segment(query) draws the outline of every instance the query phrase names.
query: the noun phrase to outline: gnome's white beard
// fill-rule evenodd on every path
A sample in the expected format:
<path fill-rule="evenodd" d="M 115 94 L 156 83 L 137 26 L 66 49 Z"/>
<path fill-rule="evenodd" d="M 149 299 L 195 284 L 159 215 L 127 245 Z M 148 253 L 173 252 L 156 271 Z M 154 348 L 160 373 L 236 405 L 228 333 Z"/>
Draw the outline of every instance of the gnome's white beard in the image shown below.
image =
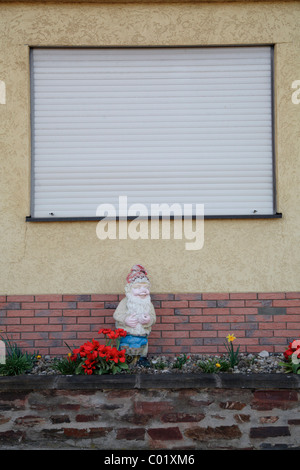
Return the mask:
<path fill-rule="evenodd" d="M 142 318 L 143 314 L 147 314 L 150 312 L 151 300 L 150 295 L 143 299 L 136 296 L 129 292 L 127 294 L 126 292 L 127 302 L 127 311 L 129 315 L 133 314 L 137 317 L 140 322 Z M 135 334 L 145 335 L 145 331 L 142 325 L 139 323 L 135 328 Z"/>

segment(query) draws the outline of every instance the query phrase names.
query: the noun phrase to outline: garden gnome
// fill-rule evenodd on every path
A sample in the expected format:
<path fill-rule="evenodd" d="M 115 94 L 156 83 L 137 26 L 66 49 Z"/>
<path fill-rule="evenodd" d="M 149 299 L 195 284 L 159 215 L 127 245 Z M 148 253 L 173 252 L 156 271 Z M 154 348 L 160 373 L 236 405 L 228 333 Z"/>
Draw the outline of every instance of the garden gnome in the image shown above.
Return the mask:
<path fill-rule="evenodd" d="M 146 357 L 148 352 L 148 337 L 151 331 L 152 326 L 156 320 L 156 314 L 150 296 L 150 282 L 146 271 L 142 265 L 134 265 L 127 277 L 127 283 L 125 287 L 126 298 L 122 299 L 115 311 L 113 316 L 116 322 L 116 328 L 121 328 L 127 331 L 126 337 L 121 338 L 120 349 L 126 349 L 126 354 L 134 358 L 134 363 L 138 361 L 142 364 L 147 365 L 147 361 Z"/>

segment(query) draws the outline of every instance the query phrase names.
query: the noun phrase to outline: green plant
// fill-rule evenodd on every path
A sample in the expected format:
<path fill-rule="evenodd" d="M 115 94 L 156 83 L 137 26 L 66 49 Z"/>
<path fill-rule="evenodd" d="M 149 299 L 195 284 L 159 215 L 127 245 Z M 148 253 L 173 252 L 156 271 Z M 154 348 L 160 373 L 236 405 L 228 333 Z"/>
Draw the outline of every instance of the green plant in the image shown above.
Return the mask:
<path fill-rule="evenodd" d="M 70 355 L 67 356 L 69 357 L 61 359 L 55 358 L 53 362 L 52 367 L 53 369 L 58 371 L 63 375 L 73 375 L 76 373 L 76 369 L 78 365 L 78 361 L 73 361 L 70 359 Z"/>
<path fill-rule="evenodd" d="M 223 372 L 229 370 L 230 366 L 229 362 L 221 358 L 209 358 L 211 359 L 202 360 L 198 361 L 197 365 L 198 365 L 202 372 L 207 373 L 217 373 L 221 371 Z"/>
<path fill-rule="evenodd" d="M 0 337 L 4 342 L 6 347 L 6 359 L 4 364 L 0 364 L 0 375 L 8 376 L 24 374 L 32 369 L 36 360 L 36 353 L 30 356 L 27 352 L 23 353 L 21 349 L 17 345 L 9 339 L 7 335 L 5 339 L 1 334 Z"/>
<path fill-rule="evenodd" d="M 176 360 L 173 365 L 173 368 L 182 369 L 183 365 L 187 363 L 187 362 L 190 358 L 190 356 L 186 356 L 186 354 L 183 354 L 183 355 L 176 358 Z"/>
<path fill-rule="evenodd" d="M 151 363 L 154 368 L 154 369 L 161 370 L 165 369 L 167 366 L 167 364 L 163 361 L 160 359 L 158 360 L 152 360 L 152 362 Z"/>
<path fill-rule="evenodd" d="M 234 366 L 238 364 L 239 360 L 238 355 L 239 357 L 239 345 L 236 350 L 235 352 L 232 342 L 236 339 L 234 335 L 230 334 L 225 338 L 227 339 L 227 343 L 225 342 L 224 344 L 226 348 L 228 355 L 229 362 L 231 367 L 233 368 Z"/>

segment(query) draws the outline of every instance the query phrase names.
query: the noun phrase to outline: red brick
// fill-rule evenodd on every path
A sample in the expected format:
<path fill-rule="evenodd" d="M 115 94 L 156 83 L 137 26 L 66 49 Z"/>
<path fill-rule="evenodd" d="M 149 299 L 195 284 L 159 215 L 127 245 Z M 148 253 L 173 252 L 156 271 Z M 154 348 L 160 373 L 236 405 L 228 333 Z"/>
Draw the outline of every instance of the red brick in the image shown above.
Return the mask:
<path fill-rule="evenodd" d="M 202 295 L 202 299 L 205 300 L 225 300 L 229 299 L 229 294 L 227 293 L 203 293 Z"/>
<path fill-rule="evenodd" d="M 148 429 L 148 433 L 151 438 L 151 439 L 156 440 L 162 441 L 169 440 L 179 440 L 183 439 L 182 435 L 178 427 L 170 427 L 168 428 L 156 428 Z"/>
<path fill-rule="evenodd" d="M 1 303 L 5 303 L 6 301 L 6 295 L 0 295 L 0 301 Z"/>
<path fill-rule="evenodd" d="M 255 427 L 250 429 L 249 437 L 251 438 L 262 439 L 277 437 L 282 436 L 290 436 L 290 431 L 288 426 L 264 426 L 262 427 Z"/>
<path fill-rule="evenodd" d="M 186 323 L 182 323 L 174 324 L 173 327 L 175 327 L 175 330 L 178 331 L 202 330 L 203 326 L 203 324 L 202 322 L 196 323 L 192 323 L 188 322 Z M 172 324 L 167 324 L 167 326 L 171 325 Z"/>
<path fill-rule="evenodd" d="M 35 311 L 33 310 L 8 310 L 6 314 L 7 317 L 31 317 L 29 316 L 33 317 L 35 315 Z"/>
<path fill-rule="evenodd" d="M 23 340 L 27 340 L 25 339 L 32 340 L 47 339 L 48 337 L 48 333 L 46 332 L 32 332 L 28 333 L 22 333 L 21 337 L 22 337 Z"/>
<path fill-rule="evenodd" d="M 259 322 L 257 323 L 264 322 L 273 322 L 273 318 L 272 315 L 255 315 L 249 314 L 251 315 L 246 314 L 245 317 L 245 321 L 248 322 Z M 281 321 L 283 319 L 277 318 L 280 316 L 276 316 L 277 321 Z"/>
<path fill-rule="evenodd" d="M 101 317 L 105 316 L 109 313 L 109 309 L 102 309 L 98 308 L 100 309 L 91 309 L 90 313 L 92 317 L 93 316 L 97 316 Z M 111 316 L 113 316 L 113 311 L 111 311 Z"/>
<path fill-rule="evenodd" d="M 62 301 L 62 295 L 60 294 L 45 294 L 41 295 L 36 295 L 35 297 L 35 301 L 46 301 L 50 302 L 54 301 Z"/>
<path fill-rule="evenodd" d="M 63 295 L 62 299 L 57 299 L 64 302 L 68 302 L 70 301 L 74 302 L 81 301 L 89 301 L 91 300 L 91 296 L 89 295 L 81 294 L 75 295 L 77 294 L 70 294 L 66 295 Z"/>
<path fill-rule="evenodd" d="M 258 293 L 258 299 L 285 299 L 285 293 Z"/>
<path fill-rule="evenodd" d="M 194 293 L 188 293 L 184 294 L 175 294 L 175 300 L 184 300 L 197 301 L 202 300 L 202 294 Z"/>
<path fill-rule="evenodd" d="M 173 330 L 175 331 L 162 331 L 162 338 L 189 338 L 189 331 L 177 331 Z M 152 333 L 151 332 L 151 337 L 153 337 Z"/>
<path fill-rule="evenodd" d="M 300 292 L 290 292 L 286 293 L 286 298 L 289 299 L 300 299 Z"/>
<path fill-rule="evenodd" d="M 7 324 L 7 333 L 17 333 L 22 332 L 28 331 L 26 332 L 34 331 L 34 325 L 21 325 L 18 321 L 18 324 L 11 324 L 14 326 L 11 326 Z"/>
<path fill-rule="evenodd" d="M 257 298 L 257 294 L 255 293 L 230 293 L 230 299 L 255 299 Z"/>
<path fill-rule="evenodd" d="M 230 330 L 230 325 L 227 321 L 227 323 L 221 323 L 215 322 L 217 323 L 210 322 L 212 323 L 208 322 L 207 323 L 203 323 L 203 329 L 206 330 L 213 330 L 217 331 L 226 330 Z"/>
<path fill-rule="evenodd" d="M 35 315 L 36 317 L 43 316 L 47 317 L 60 316 L 62 315 L 62 310 L 57 310 L 44 309 L 40 310 L 35 310 Z"/>
<path fill-rule="evenodd" d="M 203 311 L 203 315 L 211 315 L 209 314 L 216 315 L 226 315 L 230 314 L 230 309 L 228 308 L 204 308 Z"/>
<path fill-rule="evenodd" d="M 193 338 L 185 338 L 187 339 L 182 338 L 178 338 L 175 340 L 175 344 L 178 346 L 195 346 L 202 345 L 204 342 L 203 338 L 195 337 Z"/>
<path fill-rule="evenodd" d="M 22 302 L 21 307 L 22 305 L 22 309 L 48 309 L 48 303 L 46 302 Z"/>
<path fill-rule="evenodd" d="M 117 434 L 116 439 L 121 440 L 144 440 L 145 436 L 145 429 L 141 428 L 121 428 L 117 430 Z"/>
<path fill-rule="evenodd" d="M 95 324 L 96 320 L 96 318 L 94 317 L 88 317 L 84 316 L 82 317 L 78 317 L 77 319 L 77 323 L 80 324 L 84 324 L 82 323 L 89 324 Z"/>
<path fill-rule="evenodd" d="M 155 331 L 170 331 L 174 330 L 174 324 L 160 323 L 155 323 L 152 328 L 151 334 Z"/>
<path fill-rule="evenodd" d="M 85 309 L 89 308 L 96 309 L 103 309 L 104 307 L 104 301 L 102 302 L 96 301 L 94 302 L 79 302 L 77 303 L 77 307 L 78 309 L 82 308 Z"/>
<path fill-rule="evenodd" d="M 170 301 L 174 300 L 174 294 L 151 294 L 151 300 L 156 301 Z"/>
<path fill-rule="evenodd" d="M 12 318 L 7 317 L 3 319 L 3 324 L 9 325 L 13 325 L 20 324 L 20 318 L 18 317 L 10 317 Z M 1 319 L 2 320 L 0 317 L 0 324 L 2 324 L 2 323 Z"/>
<path fill-rule="evenodd" d="M 204 322 L 216 322 L 217 320 L 217 316 L 209 315 L 194 315 L 190 317 L 190 321 L 191 323 Z"/>
<path fill-rule="evenodd" d="M 233 307 L 244 307 L 245 305 L 245 304 L 244 300 L 219 300 L 217 303 L 218 307 L 224 308 Z"/>
<path fill-rule="evenodd" d="M 48 325 L 36 325 L 35 330 L 36 331 L 46 331 L 48 332 L 53 331 L 60 331 L 62 330 L 62 326 L 60 325 L 52 325 L 46 324 Z"/>
<path fill-rule="evenodd" d="M 260 322 L 259 325 L 259 329 L 269 329 L 276 330 L 280 329 L 281 330 L 285 330 L 285 323 L 281 322 L 275 322 L 269 323 L 271 322 L 264 323 Z"/>
<path fill-rule="evenodd" d="M 237 425 L 231 425 L 231 426 L 197 427 L 190 428 L 185 431 L 185 435 L 190 438 L 196 441 L 208 441 L 214 439 L 238 439 L 242 437 L 242 433 Z"/>
<path fill-rule="evenodd" d="M 255 300 L 246 300 L 245 303 L 245 307 L 271 307 L 272 305 L 272 300 L 262 299 L 259 299 Z"/>
<path fill-rule="evenodd" d="M 252 330 L 250 334 L 251 334 L 251 337 L 258 337 L 256 338 L 265 337 L 272 337 L 273 339 L 273 330 Z M 249 335 L 248 337 L 250 337 Z"/>
<path fill-rule="evenodd" d="M 10 309 L 11 310 L 16 309 L 20 309 L 21 307 L 21 303 L 17 302 L 1 302 L 0 305 L 0 310 L 6 310 Z"/>
<path fill-rule="evenodd" d="M 286 309 L 286 313 L 289 314 L 300 314 L 300 307 L 287 307 Z"/>
<path fill-rule="evenodd" d="M 81 325 L 77 324 L 70 324 L 66 325 L 65 323 L 64 327 L 64 331 L 87 331 L 87 327 L 89 330 L 89 326 L 88 326 L 84 324 Z"/>
<path fill-rule="evenodd" d="M 76 309 L 76 302 L 50 302 L 49 307 L 51 309 Z M 80 308 L 79 306 L 78 308 Z"/>
<path fill-rule="evenodd" d="M 163 316 L 174 315 L 174 309 L 168 308 L 169 309 L 165 308 L 159 308 L 161 309 L 156 309 L 156 316 L 159 317 Z"/>
<path fill-rule="evenodd" d="M 68 325 L 70 324 L 75 325 L 76 323 L 76 317 L 69 317 L 55 316 L 49 318 L 49 323 L 52 324 L 59 324 Z"/>
<path fill-rule="evenodd" d="M 90 316 L 90 310 L 88 309 L 84 310 L 84 309 L 79 310 L 75 309 L 68 310 L 70 309 L 66 309 L 64 310 L 63 311 L 63 316 L 65 317 L 70 316 L 75 317 Z"/>
<path fill-rule="evenodd" d="M 190 301 L 189 303 L 189 307 L 199 308 L 203 308 L 208 307 L 212 308 L 217 306 L 216 301 L 210 300 L 203 300 L 201 301 Z"/>
<path fill-rule="evenodd" d="M 48 324 L 48 318 L 44 317 L 34 318 L 36 317 L 24 317 L 22 318 L 21 319 L 21 324 L 30 324 L 35 325 L 44 324 Z"/>
<path fill-rule="evenodd" d="M 231 323 L 243 322 L 245 321 L 245 317 L 241 315 L 230 315 L 228 316 L 220 316 L 220 319 L 218 316 L 218 321 L 226 322 Z"/>
<path fill-rule="evenodd" d="M 210 346 L 207 345 L 203 346 L 191 346 L 190 349 L 190 353 L 193 354 L 215 354 L 216 352 L 216 347 L 214 346 Z"/>
<path fill-rule="evenodd" d="M 258 326 L 258 323 L 256 322 L 247 323 L 247 322 L 244 323 L 242 322 L 238 323 L 231 323 L 231 328 L 233 331 L 244 330 L 253 331 L 251 330 L 256 330 Z M 240 332 L 237 333 L 240 334 Z"/>
<path fill-rule="evenodd" d="M 167 338 L 154 338 L 156 339 L 151 338 L 151 341 L 152 345 L 157 346 L 161 345 L 164 346 L 170 346 L 175 345 L 175 339 Z"/>
<path fill-rule="evenodd" d="M 202 338 L 215 337 L 217 336 L 217 332 L 216 331 L 206 330 L 207 331 L 200 330 L 194 331 L 196 330 L 191 330 L 189 333 L 191 338 Z"/>
<path fill-rule="evenodd" d="M 201 308 L 181 308 L 179 309 L 175 309 L 175 315 L 197 315 L 201 314 L 202 310 Z"/>
<path fill-rule="evenodd" d="M 258 313 L 258 308 L 254 307 L 245 307 L 243 308 L 232 308 L 230 309 L 230 313 L 236 315 L 250 314 L 251 315 L 257 315 Z"/>
<path fill-rule="evenodd" d="M 162 301 L 162 308 L 183 308 L 188 307 L 188 301 Z"/>
<path fill-rule="evenodd" d="M 274 408 L 289 409 L 287 408 L 293 407 L 297 404 L 298 400 L 298 395 L 296 390 L 270 390 L 264 391 L 258 390 L 260 391 L 254 391 L 251 407 L 257 410 L 270 410 Z"/>
<path fill-rule="evenodd" d="M 296 299 L 290 299 L 288 300 L 273 300 L 273 307 L 300 307 L 300 299 L 294 300 Z"/>
<path fill-rule="evenodd" d="M 8 295 L 7 298 L 7 302 L 33 302 L 34 300 L 34 296 L 32 295 Z"/>
<path fill-rule="evenodd" d="M 183 323 L 188 322 L 188 317 L 186 316 L 181 316 L 177 315 L 179 316 L 172 316 L 162 317 L 162 322 L 165 323 Z"/>

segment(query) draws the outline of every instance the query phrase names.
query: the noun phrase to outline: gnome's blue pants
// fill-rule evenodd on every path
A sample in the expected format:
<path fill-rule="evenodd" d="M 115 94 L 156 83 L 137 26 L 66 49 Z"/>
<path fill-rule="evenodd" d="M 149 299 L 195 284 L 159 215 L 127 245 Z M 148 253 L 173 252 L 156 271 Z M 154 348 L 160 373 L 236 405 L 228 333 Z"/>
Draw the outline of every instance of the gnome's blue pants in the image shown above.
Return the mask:
<path fill-rule="evenodd" d="M 142 336 L 138 336 L 127 334 L 125 338 L 121 338 L 120 344 L 120 348 L 124 348 L 126 349 L 126 353 L 131 356 L 136 356 L 145 357 L 147 356 L 148 348 L 148 342 L 147 335 Z"/>
<path fill-rule="evenodd" d="M 127 334 L 126 337 L 122 337 L 120 343 L 120 348 L 124 348 L 125 346 L 131 348 L 140 348 L 147 345 L 148 341 L 147 336 L 138 336 Z"/>

